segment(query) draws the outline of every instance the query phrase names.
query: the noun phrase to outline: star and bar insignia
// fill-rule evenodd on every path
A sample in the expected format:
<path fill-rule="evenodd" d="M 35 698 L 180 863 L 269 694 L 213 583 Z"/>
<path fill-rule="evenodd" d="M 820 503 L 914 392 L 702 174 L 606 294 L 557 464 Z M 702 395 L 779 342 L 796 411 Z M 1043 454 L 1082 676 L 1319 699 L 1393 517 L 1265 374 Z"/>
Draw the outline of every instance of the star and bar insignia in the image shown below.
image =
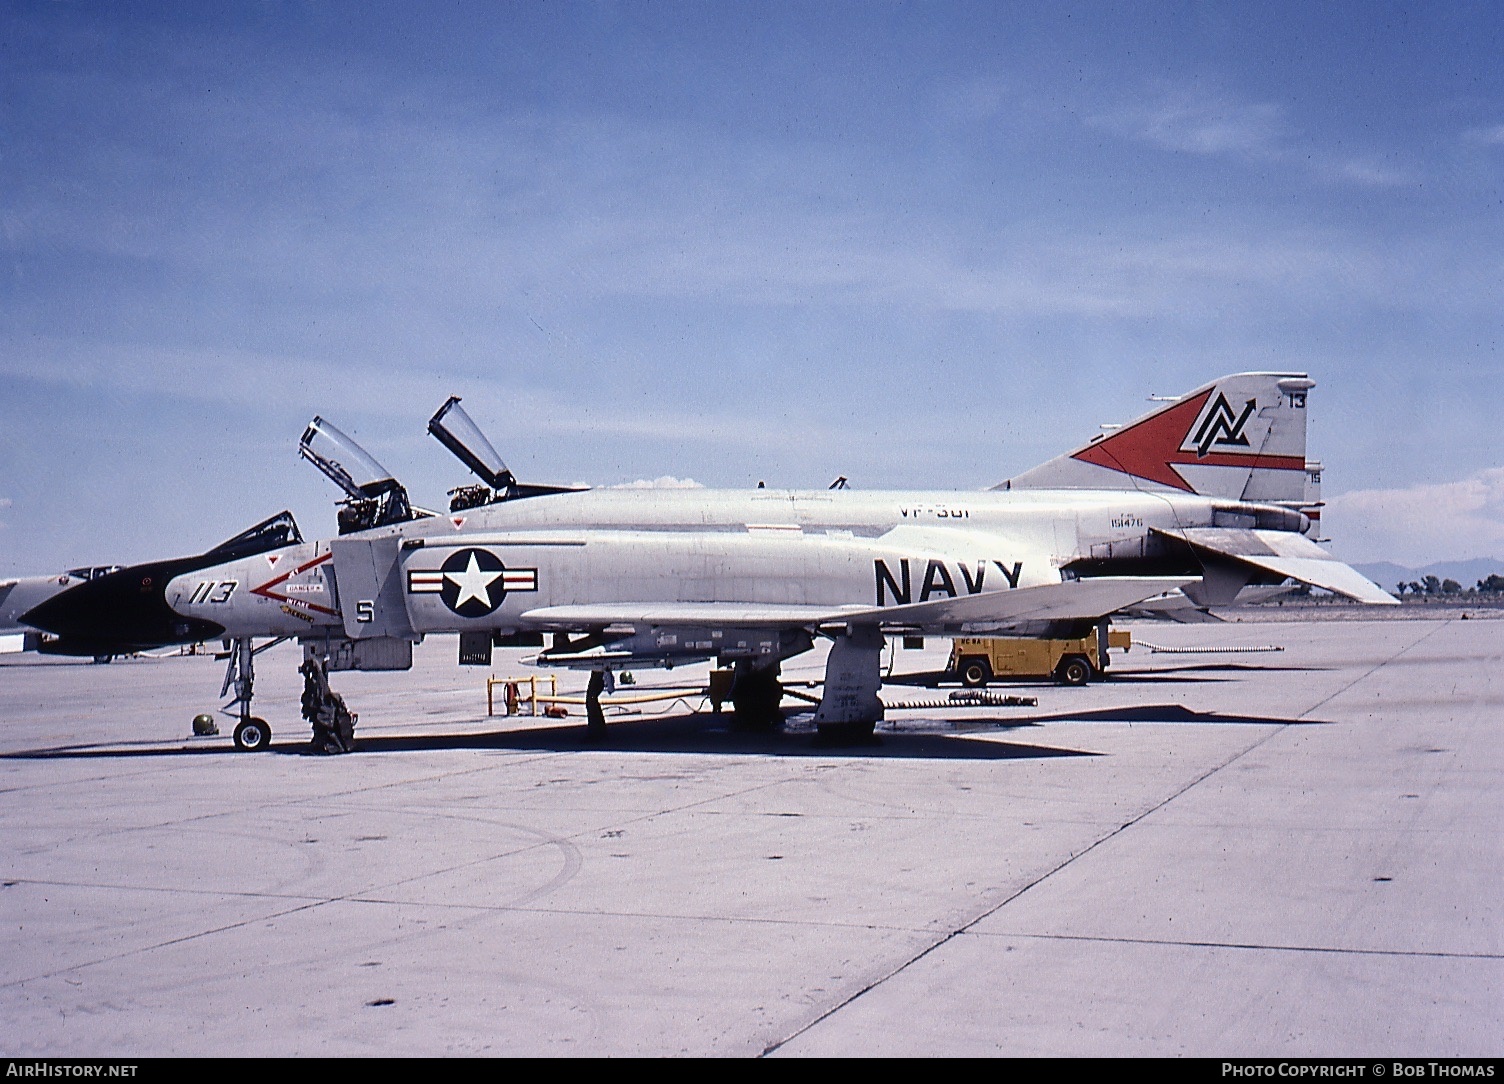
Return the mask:
<path fill-rule="evenodd" d="M 470 619 L 488 616 L 501 605 L 509 591 L 537 591 L 537 568 L 507 568 L 501 560 L 485 549 L 468 548 L 453 552 L 437 571 L 408 570 L 408 592 L 414 594 L 438 594 L 446 607 L 459 616 Z"/>

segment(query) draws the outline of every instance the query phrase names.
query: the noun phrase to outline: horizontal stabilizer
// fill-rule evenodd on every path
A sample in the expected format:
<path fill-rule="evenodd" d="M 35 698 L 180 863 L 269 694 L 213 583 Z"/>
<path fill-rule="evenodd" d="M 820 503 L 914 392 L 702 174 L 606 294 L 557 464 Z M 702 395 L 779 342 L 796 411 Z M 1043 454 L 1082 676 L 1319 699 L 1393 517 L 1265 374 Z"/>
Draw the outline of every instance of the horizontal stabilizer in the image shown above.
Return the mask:
<path fill-rule="evenodd" d="M 1341 562 L 1308 538 L 1292 532 L 1221 528 L 1191 528 L 1176 532 L 1165 532 L 1172 537 L 1180 537 L 1200 551 L 1234 559 L 1239 562 L 1368 604 L 1395 605 L 1397 600 L 1349 566 Z"/>

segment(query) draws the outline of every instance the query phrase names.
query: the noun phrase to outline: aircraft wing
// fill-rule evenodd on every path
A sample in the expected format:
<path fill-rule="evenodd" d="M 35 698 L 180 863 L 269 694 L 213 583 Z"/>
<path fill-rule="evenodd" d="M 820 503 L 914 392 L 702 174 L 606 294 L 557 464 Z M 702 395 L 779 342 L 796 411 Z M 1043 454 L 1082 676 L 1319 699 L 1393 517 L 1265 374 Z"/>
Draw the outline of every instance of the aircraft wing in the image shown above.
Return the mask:
<path fill-rule="evenodd" d="M 967 632 L 983 632 L 1020 623 L 1100 618 L 1134 604 L 1177 589 L 1194 580 L 1187 577 L 1098 577 L 868 610 L 866 616 L 878 616 L 884 625 L 909 625 L 930 628 L 940 627 Z"/>
<path fill-rule="evenodd" d="M 686 626 L 718 625 L 748 627 L 791 626 L 815 626 L 842 618 L 847 608 L 790 604 L 687 602 L 652 603 L 624 603 L 563 605 L 532 609 L 519 616 L 529 627 L 547 630 L 568 631 L 591 627 Z M 850 613 L 866 613 L 866 607 L 852 607 Z"/>
<path fill-rule="evenodd" d="M 1175 590 L 1191 581 L 1184 577 L 1102 577 L 1023 588 L 988 592 L 903 605 L 878 607 L 743 603 L 623 603 L 568 605 L 538 608 L 520 615 L 530 627 L 565 631 L 593 627 L 693 626 L 788 627 L 818 628 L 825 626 L 866 625 L 983 631 L 1027 622 L 1098 618 L 1132 604 Z"/>
<path fill-rule="evenodd" d="M 1171 537 L 1181 537 L 1197 549 L 1243 563 L 1369 604 L 1398 605 L 1397 600 L 1349 566 L 1343 563 L 1306 537 L 1290 532 L 1208 527 L 1190 528 L 1171 533 Z"/>

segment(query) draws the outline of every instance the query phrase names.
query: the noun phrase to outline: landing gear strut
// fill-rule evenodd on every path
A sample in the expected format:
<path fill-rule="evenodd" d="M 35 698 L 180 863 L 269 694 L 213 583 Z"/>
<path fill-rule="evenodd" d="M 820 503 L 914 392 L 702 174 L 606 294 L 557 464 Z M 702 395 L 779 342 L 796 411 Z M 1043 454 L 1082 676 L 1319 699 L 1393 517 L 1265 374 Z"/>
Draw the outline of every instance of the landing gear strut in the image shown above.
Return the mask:
<path fill-rule="evenodd" d="M 611 670 L 591 670 L 585 696 L 585 702 L 587 721 L 587 738 L 591 741 L 602 741 L 606 734 L 606 724 L 602 705 L 600 699 L 602 692 L 610 694 L 615 692 L 615 680 Z"/>
<path fill-rule="evenodd" d="M 875 724 L 883 718 L 885 708 L 878 695 L 881 679 L 881 655 L 885 639 L 877 627 L 857 626 L 835 636 L 828 658 L 822 699 L 814 718 L 821 743 L 838 745 L 863 744 L 873 741 Z"/>
<path fill-rule="evenodd" d="M 357 716 L 348 710 L 341 695 L 329 689 L 325 661 L 310 652 L 300 668 L 305 680 L 301 703 L 303 717 L 311 723 L 313 731 L 310 753 L 329 755 L 351 752 L 354 748 L 353 733 Z"/>
<path fill-rule="evenodd" d="M 251 710 L 254 680 L 254 656 L 259 653 L 281 642 L 286 637 L 273 640 L 259 648 L 254 647 L 251 637 L 233 639 L 227 669 L 220 695 L 224 696 L 234 689 L 234 698 L 221 710 L 238 715 L 239 720 L 233 731 L 233 738 L 236 748 L 242 751 L 262 751 L 270 746 L 271 729 L 264 719 L 252 715 Z"/>
<path fill-rule="evenodd" d="M 587 720 L 587 738 L 592 741 L 599 741 L 605 739 L 606 725 L 600 697 L 607 684 L 607 671 L 591 670 L 585 696 Z"/>

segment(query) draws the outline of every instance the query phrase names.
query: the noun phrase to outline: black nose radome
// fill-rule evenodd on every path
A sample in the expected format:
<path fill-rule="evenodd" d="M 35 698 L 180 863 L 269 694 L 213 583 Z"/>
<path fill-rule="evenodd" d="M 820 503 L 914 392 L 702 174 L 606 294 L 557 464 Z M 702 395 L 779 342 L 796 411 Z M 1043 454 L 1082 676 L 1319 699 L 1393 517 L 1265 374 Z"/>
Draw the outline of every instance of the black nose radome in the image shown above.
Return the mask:
<path fill-rule="evenodd" d="M 165 602 L 165 587 L 173 577 L 202 566 L 203 558 L 185 558 L 128 567 L 78 585 L 49 598 L 20 617 L 23 622 L 61 638 L 52 650 L 69 654 L 117 654 L 175 644 L 193 643 L 218 637 L 226 630 L 216 623 L 177 614 Z"/>

